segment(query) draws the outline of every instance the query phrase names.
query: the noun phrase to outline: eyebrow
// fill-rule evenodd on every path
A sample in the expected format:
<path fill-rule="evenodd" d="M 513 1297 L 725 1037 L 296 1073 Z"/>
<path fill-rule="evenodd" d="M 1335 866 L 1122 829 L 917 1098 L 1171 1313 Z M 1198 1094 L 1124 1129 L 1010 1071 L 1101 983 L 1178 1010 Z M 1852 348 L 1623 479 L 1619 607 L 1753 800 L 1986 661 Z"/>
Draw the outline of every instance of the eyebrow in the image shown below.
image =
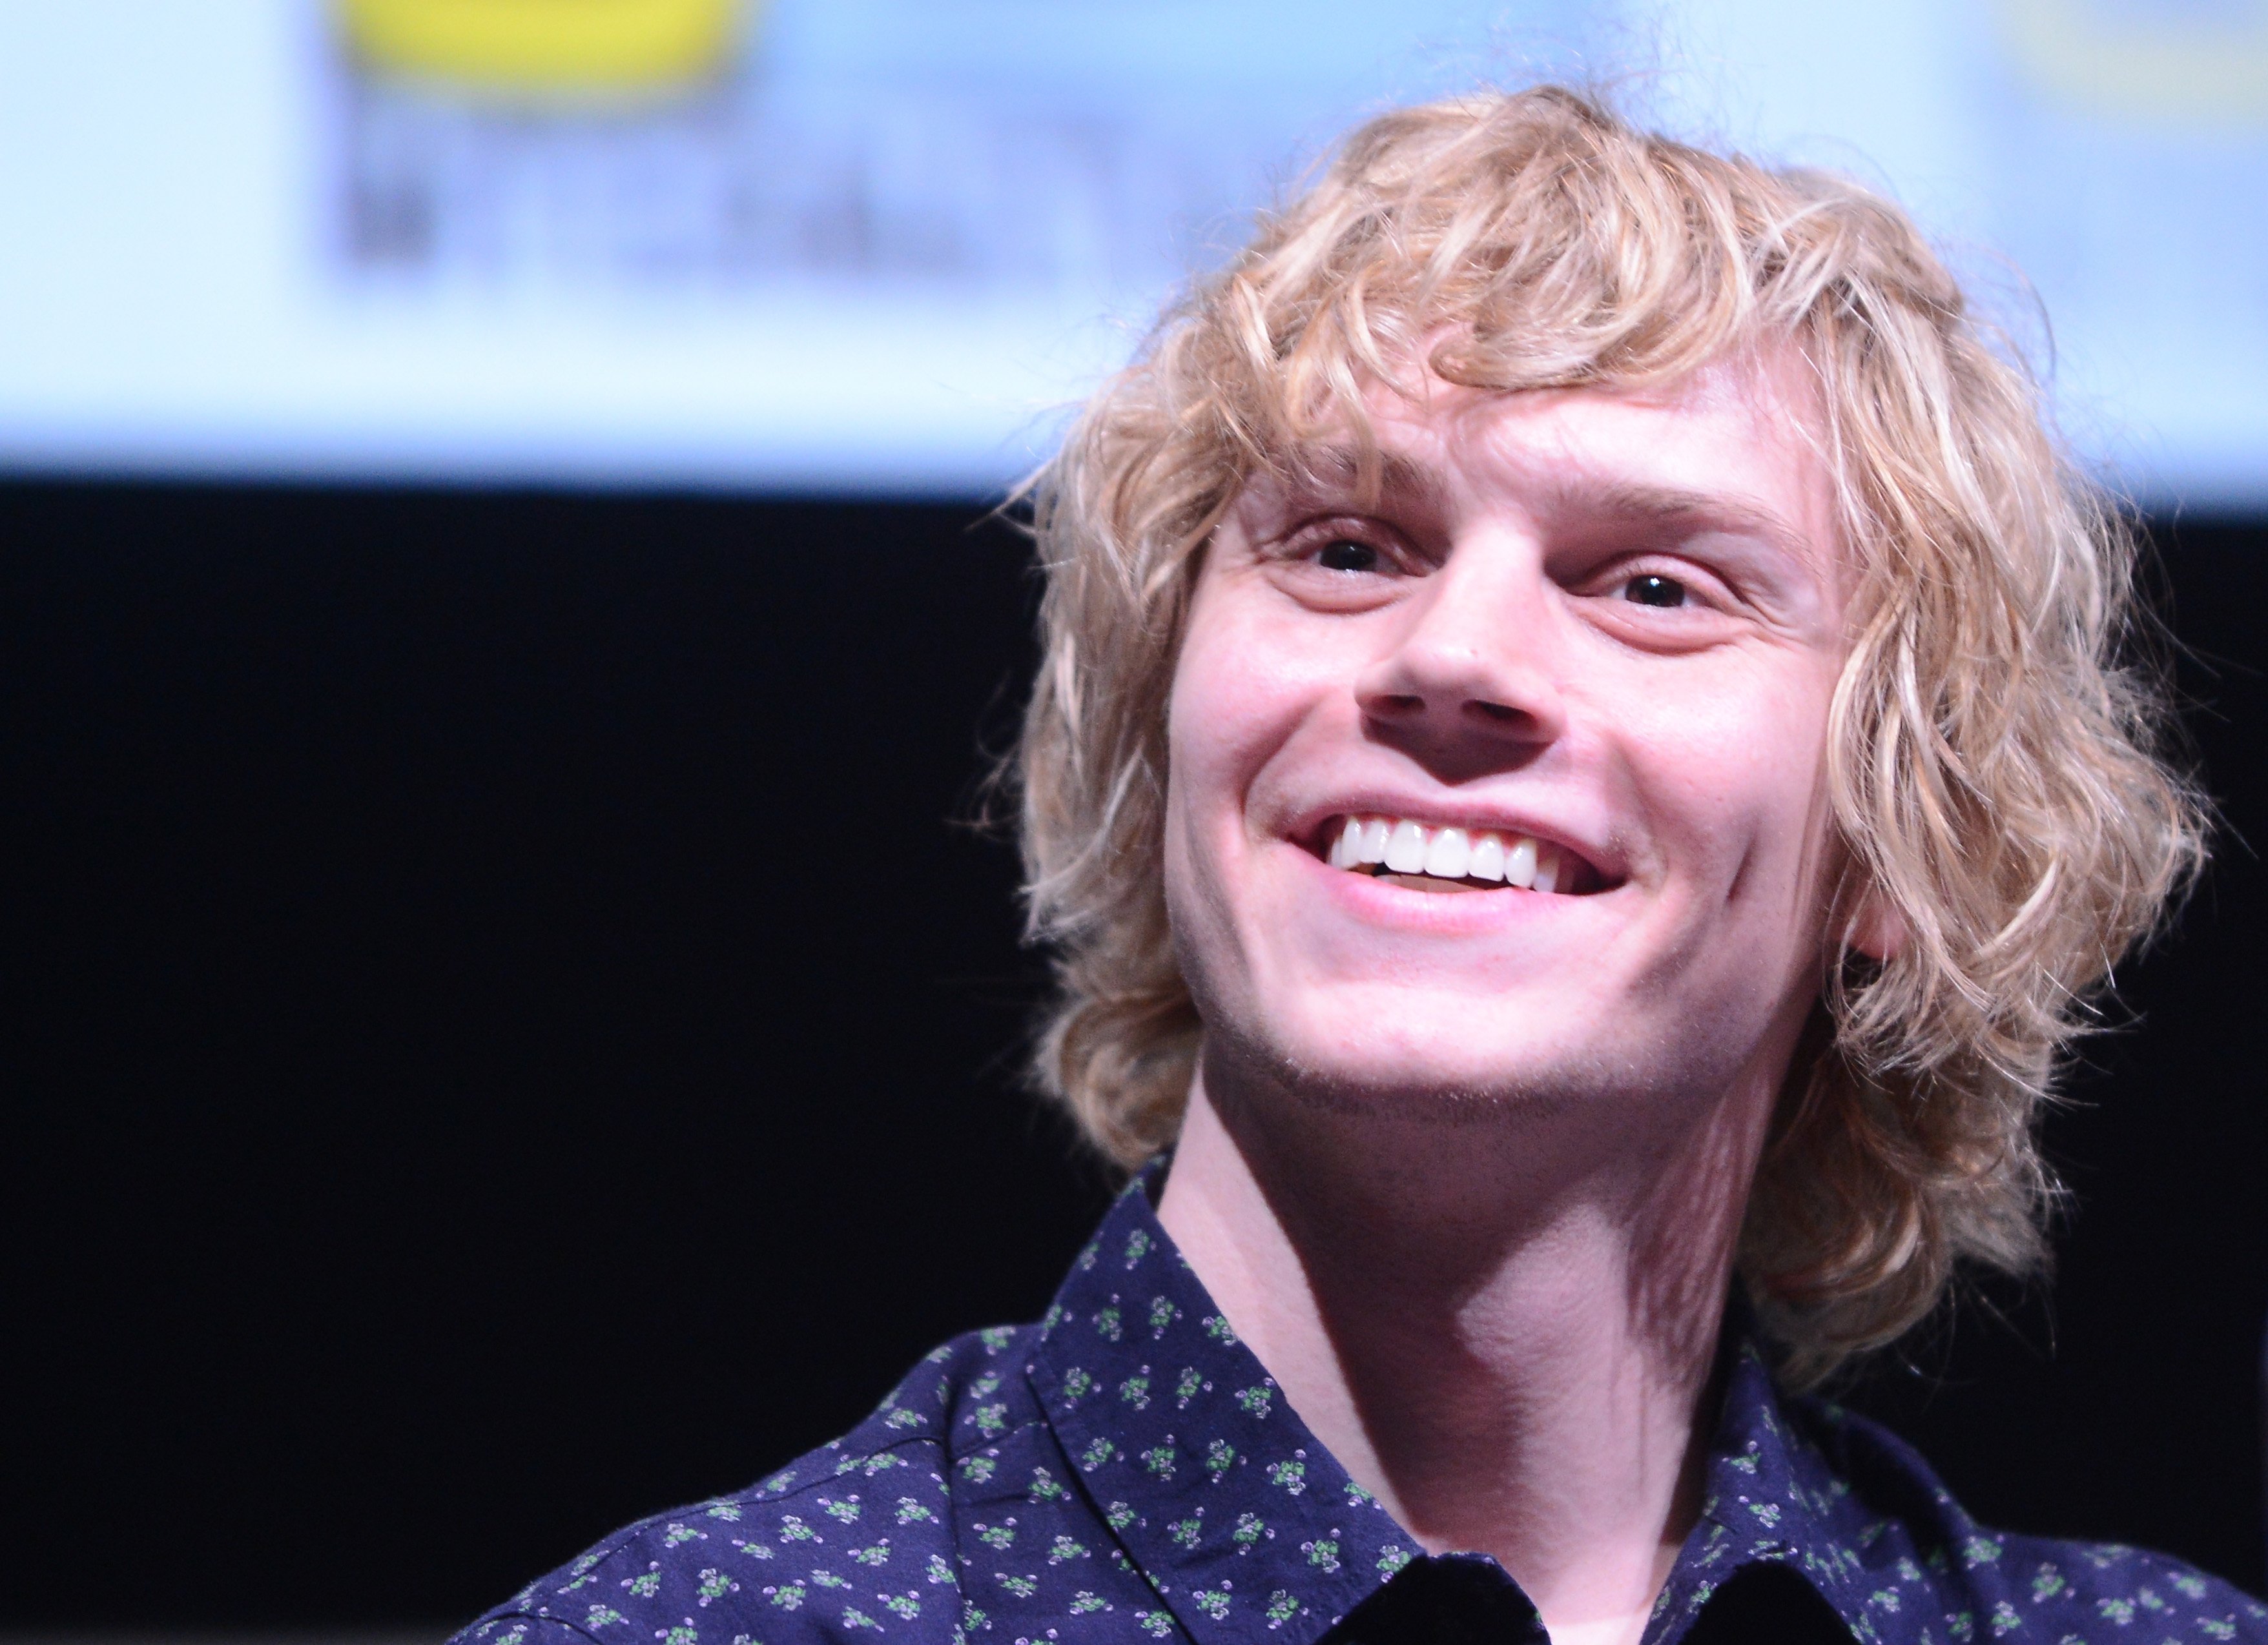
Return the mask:
<path fill-rule="evenodd" d="M 1447 508 L 1447 481 L 1438 470 L 1405 454 L 1378 448 L 1367 453 L 1337 444 L 1302 445 L 1288 454 L 1283 481 L 1293 491 L 1341 493 L 1367 507 L 1387 498 L 1437 510 Z M 1377 497 L 1365 498 L 1366 479 L 1375 481 Z"/>
<path fill-rule="evenodd" d="M 1808 536 L 1778 511 L 1763 504 L 1713 492 L 1631 481 L 1616 481 L 1597 486 L 1577 484 L 1557 488 L 1553 505 L 1568 512 L 1605 516 L 1619 522 L 1710 528 L 1760 537 L 1779 549 L 1801 558 L 1814 552 Z"/>
<path fill-rule="evenodd" d="M 1815 550 L 1809 538 L 1786 517 L 1763 503 L 1711 491 L 1635 481 L 1589 481 L 1575 479 L 1550 487 L 1544 495 L 1546 514 L 1602 517 L 1617 523 L 1718 530 L 1759 538 L 1784 553 L 1807 560 Z M 1342 444 L 1302 445 L 1289 454 L 1282 481 L 1292 492 L 1343 493 L 1366 507 L 1388 499 L 1434 510 L 1447 510 L 1447 481 L 1435 467 L 1400 452 L 1378 448 L 1367 455 Z M 1377 499 L 1363 501 L 1366 459 L 1378 487 Z"/>

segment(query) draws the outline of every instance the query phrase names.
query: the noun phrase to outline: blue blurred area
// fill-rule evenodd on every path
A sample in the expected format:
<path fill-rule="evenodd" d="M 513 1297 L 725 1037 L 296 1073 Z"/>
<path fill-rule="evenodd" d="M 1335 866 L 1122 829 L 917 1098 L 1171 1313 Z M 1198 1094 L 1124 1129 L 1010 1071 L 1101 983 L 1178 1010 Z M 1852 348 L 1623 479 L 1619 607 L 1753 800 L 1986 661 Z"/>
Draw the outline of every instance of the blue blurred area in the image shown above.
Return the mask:
<path fill-rule="evenodd" d="M 1477 83 L 1571 71 L 1624 79 L 1633 106 L 1686 132 L 1859 173 L 1912 204 L 2046 365 L 2074 440 L 2154 505 L 2268 506 L 2268 4 L 2262 0 L 1928 0 L 1864 11 L 1763 0 L 1358 4 L 1355 0 L 752 0 L 722 61 L 639 97 L 550 94 L 373 62 L 321 0 L 84 0 L 0 13 L 0 466 L 20 472 L 477 481 L 955 496 L 991 492 L 1044 453 L 1063 408 L 1122 359 L 1175 283 L 1217 260 L 1338 130 L 1378 106 Z M 2018 270 L 2036 283 L 2054 330 L 2041 327 Z"/>

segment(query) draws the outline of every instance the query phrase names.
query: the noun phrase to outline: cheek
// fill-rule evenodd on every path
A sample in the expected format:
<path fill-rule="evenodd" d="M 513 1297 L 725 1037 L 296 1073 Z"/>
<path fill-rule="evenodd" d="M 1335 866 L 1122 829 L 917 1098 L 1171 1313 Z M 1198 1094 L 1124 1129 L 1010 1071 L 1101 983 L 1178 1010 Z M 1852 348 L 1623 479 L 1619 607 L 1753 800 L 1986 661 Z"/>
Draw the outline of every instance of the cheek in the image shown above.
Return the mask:
<path fill-rule="evenodd" d="M 1248 876 L 1254 790 L 1300 721 L 1300 694 L 1278 665 L 1283 654 L 1233 595 L 1217 589 L 1199 595 L 1185 630 L 1167 707 L 1167 765 L 1163 855 L 1166 898 L 1176 963 L 1193 990 L 1216 1011 L 1236 1012 L 1222 1000 L 1239 990 L 1251 963 L 1240 913 L 1250 900 Z"/>
<path fill-rule="evenodd" d="M 1653 940 L 1639 946 L 1639 993 L 1686 1001 L 1680 1033 L 1710 1039 L 1728 1064 L 1749 1054 L 1777 1014 L 1815 991 L 1824 926 L 1818 870 L 1822 827 L 1824 695 L 1783 677 L 1771 690 L 1663 697 L 1643 727 L 1643 743 L 1630 747 L 1629 774 L 1659 861 L 1662 894 L 1649 922 Z"/>
<path fill-rule="evenodd" d="M 1752 903 L 1781 918 L 1803 903 L 1824 815 L 1824 745 L 1829 687 L 1807 676 L 1779 675 L 1742 682 L 1742 688 L 1664 694 L 1645 729 L 1643 755 L 1632 761 L 1658 835 L 1706 896 Z"/>
<path fill-rule="evenodd" d="M 1199 835 L 1226 826 L 1241 815 L 1252 786 L 1270 759 L 1294 733 L 1313 692 L 1292 665 L 1297 660 L 1263 624 L 1251 621 L 1231 599 L 1214 598 L 1194 607 L 1176 668 L 1168 709 L 1168 809 L 1178 832 L 1191 828 Z"/>

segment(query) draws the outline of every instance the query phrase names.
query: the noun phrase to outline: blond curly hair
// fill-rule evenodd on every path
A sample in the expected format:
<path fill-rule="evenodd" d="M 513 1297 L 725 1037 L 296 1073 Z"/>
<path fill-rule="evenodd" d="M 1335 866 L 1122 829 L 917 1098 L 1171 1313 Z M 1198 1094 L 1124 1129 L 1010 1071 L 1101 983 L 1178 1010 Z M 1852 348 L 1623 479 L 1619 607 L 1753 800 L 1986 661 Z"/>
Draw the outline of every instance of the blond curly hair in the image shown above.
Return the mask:
<path fill-rule="evenodd" d="M 1904 942 L 1879 965 L 1852 957 L 1830 973 L 1781 1097 L 1741 1236 L 1740 1273 L 1798 1384 L 1900 1334 L 1933 1308 L 1962 1259 L 2018 1273 L 2039 1264 L 2053 1186 L 2036 1148 L 2037 1118 L 2113 965 L 2152 929 L 2202 862 L 2205 812 L 2192 784 L 2167 760 L 2163 677 L 2137 652 L 2133 531 L 2053 439 L 2036 383 L 1899 208 L 1848 180 L 1705 151 L 1639 130 L 1588 94 L 1545 87 L 1457 99 L 1383 114 L 1351 134 L 1311 190 L 1263 220 L 1250 246 L 1168 312 L 1135 361 L 1090 400 L 1029 493 L 1043 570 L 1042 661 L 1015 757 L 1031 935 L 1052 949 L 1056 985 L 1035 1068 L 1102 1154 L 1129 1168 L 1171 1144 L 1184 1105 L 1201 1027 L 1173 955 L 1161 874 L 1167 701 L 1199 551 L 1243 486 L 1322 429 L 1368 428 L 1364 395 L 1418 358 L 1447 382 L 1493 391 L 1664 383 L 1756 345 L 1792 344 L 1820 385 L 1843 529 L 1858 564 L 1848 656 L 1831 708 L 1829 767 L 1842 920 L 1872 891 L 1903 922 Z"/>

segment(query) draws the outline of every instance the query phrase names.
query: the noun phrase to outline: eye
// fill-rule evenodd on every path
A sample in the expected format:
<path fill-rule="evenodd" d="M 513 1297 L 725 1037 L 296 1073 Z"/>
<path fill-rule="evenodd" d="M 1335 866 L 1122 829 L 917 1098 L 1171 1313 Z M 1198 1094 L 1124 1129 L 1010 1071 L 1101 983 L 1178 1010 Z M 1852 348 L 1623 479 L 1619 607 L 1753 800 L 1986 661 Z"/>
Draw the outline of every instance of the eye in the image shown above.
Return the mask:
<path fill-rule="evenodd" d="M 1316 554 L 1316 562 L 1323 569 L 1333 571 L 1355 573 L 1373 571 L 1379 568 L 1380 555 L 1376 549 L 1359 540 L 1348 539 L 1336 539 L 1323 544 Z"/>
<path fill-rule="evenodd" d="M 1673 608 L 1686 605 L 1688 594 L 1684 584 L 1675 579 L 1656 574 L 1642 574 L 1630 578 L 1624 586 L 1624 599 L 1630 602 L 1659 608 Z"/>

